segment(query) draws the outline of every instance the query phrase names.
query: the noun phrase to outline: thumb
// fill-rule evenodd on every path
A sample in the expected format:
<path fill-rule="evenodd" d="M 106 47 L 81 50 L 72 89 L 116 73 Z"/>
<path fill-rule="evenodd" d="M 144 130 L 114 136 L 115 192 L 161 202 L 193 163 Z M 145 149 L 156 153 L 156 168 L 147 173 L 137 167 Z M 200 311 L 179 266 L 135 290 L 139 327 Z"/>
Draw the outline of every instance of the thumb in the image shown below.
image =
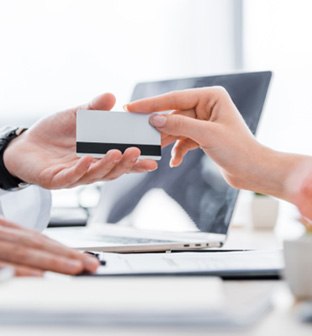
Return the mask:
<path fill-rule="evenodd" d="M 173 136 L 190 138 L 201 146 L 205 146 L 205 143 L 204 143 L 210 128 L 210 122 L 208 121 L 199 120 L 189 117 L 179 115 L 175 114 L 167 114 L 169 115 L 161 114 L 155 114 L 150 117 L 150 121 L 151 125 L 158 129 L 160 132 L 168 134 Z"/>
<path fill-rule="evenodd" d="M 95 110 L 111 110 L 111 109 L 114 105 L 116 100 L 114 95 L 110 93 L 106 93 L 101 95 L 100 95 L 92 100 L 89 104 L 86 105 L 86 109 Z"/>

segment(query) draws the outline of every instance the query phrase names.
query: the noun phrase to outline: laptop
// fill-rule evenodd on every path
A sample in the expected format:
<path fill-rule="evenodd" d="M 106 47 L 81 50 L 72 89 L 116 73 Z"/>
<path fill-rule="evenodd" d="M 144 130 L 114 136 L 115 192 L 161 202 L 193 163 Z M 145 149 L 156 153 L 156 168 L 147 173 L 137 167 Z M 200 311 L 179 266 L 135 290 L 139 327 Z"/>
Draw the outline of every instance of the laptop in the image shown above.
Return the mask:
<path fill-rule="evenodd" d="M 100 200 L 86 228 L 67 228 L 49 229 L 49 236 L 56 238 L 64 243 L 73 247 L 85 250 L 109 252 L 123 252 L 127 253 L 146 252 L 180 251 L 197 250 L 205 248 L 219 248 L 224 244 L 239 191 L 230 187 L 224 180 L 215 164 L 200 149 L 194 150 L 187 154 L 182 165 L 176 169 L 169 168 L 169 162 L 171 146 L 162 150 L 162 158 L 159 162 L 159 169 L 153 172 L 144 174 L 130 174 L 122 177 L 117 180 L 104 183 L 102 187 Z M 271 71 L 238 73 L 138 83 L 135 87 L 132 96 L 132 100 L 161 94 L 169 91 L 212 86 L 223 86 L 229 93 L 252 133 L 256 133 L 272 74 Z"/>

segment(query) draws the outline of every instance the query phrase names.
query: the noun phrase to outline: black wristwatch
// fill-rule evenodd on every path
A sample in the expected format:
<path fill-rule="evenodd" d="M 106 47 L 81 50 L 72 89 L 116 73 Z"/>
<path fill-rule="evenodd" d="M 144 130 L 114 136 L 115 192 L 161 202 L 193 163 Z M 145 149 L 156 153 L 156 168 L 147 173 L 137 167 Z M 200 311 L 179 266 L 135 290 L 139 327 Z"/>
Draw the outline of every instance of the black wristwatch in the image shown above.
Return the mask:
<path fill-rule="evenodd" d="M 22 189 L 29 185 L 20 179 L 10 174 L 10 173 L 5 166 L 3 158 L 4 152 L 7 147 L 11 141 L 20 135 L 27 129 L 24 128 L 10 127 L 0 128 L 0 189 L 12 191 Z"/>

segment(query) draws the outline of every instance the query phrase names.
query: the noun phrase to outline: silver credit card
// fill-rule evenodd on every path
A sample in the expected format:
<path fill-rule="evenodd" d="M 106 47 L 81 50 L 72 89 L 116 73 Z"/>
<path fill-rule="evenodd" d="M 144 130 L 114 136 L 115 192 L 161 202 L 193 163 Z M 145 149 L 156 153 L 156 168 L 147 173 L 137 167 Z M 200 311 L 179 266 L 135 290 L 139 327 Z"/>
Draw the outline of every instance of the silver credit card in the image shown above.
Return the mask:
<path fill-rule="evenodd" d="M 161 157 L 161 137 L 159 132 L 149 124 L 149 120 L 150 114 L 143 114 L 123 112 L 111 111 L 85 110 L 77 110 L 76 148 L 78 156 L 89 155 L 96 157 L 103 157 L 110 149 L 117 149 L 123 152 L 130 147 L 136 147 L 140 149 L 141 153 L 140 159 L 150 159 L 159 160 Z"/>

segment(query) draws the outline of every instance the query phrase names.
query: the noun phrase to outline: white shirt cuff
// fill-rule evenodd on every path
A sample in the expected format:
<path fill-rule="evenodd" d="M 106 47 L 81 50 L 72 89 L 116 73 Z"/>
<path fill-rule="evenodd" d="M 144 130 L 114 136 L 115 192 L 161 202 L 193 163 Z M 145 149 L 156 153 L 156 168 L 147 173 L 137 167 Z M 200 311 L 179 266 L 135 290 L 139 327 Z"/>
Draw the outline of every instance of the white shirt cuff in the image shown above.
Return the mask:
<path fill-rule="evenodd" d="M 5 191 L 0 189 L 0 214 L 2 213 L 4 217 L 13 222 L 21 225 L 25 227 L 32 228 L 42 232 L 47 226 L 50 218 L 51 202 L 51 193 L 47 190 L 41 188 L 37 186 L 30 186 L 22 190 L 16 191 Z"/>

